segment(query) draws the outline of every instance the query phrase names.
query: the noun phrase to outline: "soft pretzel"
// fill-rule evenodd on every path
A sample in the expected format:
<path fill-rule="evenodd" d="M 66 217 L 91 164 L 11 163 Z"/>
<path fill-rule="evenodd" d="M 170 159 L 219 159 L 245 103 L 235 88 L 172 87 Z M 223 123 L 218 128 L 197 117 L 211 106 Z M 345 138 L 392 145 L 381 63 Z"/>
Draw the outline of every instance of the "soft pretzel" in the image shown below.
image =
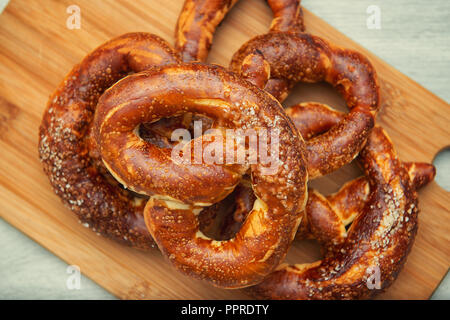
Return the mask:
<path fill-rule="evenodd" d="M 297 235 L 299 239 L 307 238 L 316 239 L 323 245 L 326 259 L 310 264 L 290 266 L 283 265 L 259 285 L 246 289 L 256 297 L 270 299 L 325 299 L 368 298 L 378 293 L 394 281 L 404 262 L 414 239 L 414 233 L 417 226 L 417 196 L 415 191 L 432 181 L 436 172 L 433 165 L 425 163 L 398 162 L 391 141 L 382 129 L 376 128 L 363 152 L 363 164 L 366 170 L 383 183 L 367 176 L 358 178 L 346 184 L 336 193 L 325 197 L 313 188 L 308 191 L 308 199 Z M 302 135 L 309 138 L 327 130 L 345 116 L 342 112 L 336 111 L 325 105 L 316 103 L 302 103 L 286 110 Z M 249 208 L 243 205 L 243 212 L 231 219 L 225 219 L 221 226 L 223 239 L 231 237 L 245 219 Z M 366 283 L 374 270 L 367 257 L 380 261 L 380 290 L 371 290 Z M 252 197 L 251 193 L 241 191 L 236 195 L 238 203 L 246 203 Z M 379 226 L 379 218 L 390 223 L 385 229 Z M 372 236 L 368 244 L 375 244 L 375 248 L 369 248 L 367 243 L 360 240 Z M 353 221 L 355 225 L 346 230 Z M 383 248 L 376 247 L 377 241 Z M 346 273 L 338 274 L 346 268 Z M 380 234 L 373 236 L 374 231 Z M 389 234 L 388 230 L 396 230 Z M 410 223 L 404 226 L 398 224 Z M 404 228 L 399 231 L 394 228 Z"/>
<path fill-rule="evenodd" d="M 98 99 L 104 91 L 116 82 L 131 73 L 147 69 L 154 66 L 181 62 L 178 55 L 163 39 L 153 35 L 144 33 L 130 33 L 111 40 L 97 48 L 72 69 L 50 98 L 40 127 L 39 138 L 39 155 L 45 171 L 49 178 L 55 192 L 72 211 L 76 213 L 81 222 L 95 231 L 130 245 L 142 248 L 148 248 L 154 245 L 145 225 L 142 213 L 146 201 L 140 195 L 124 190 L 103 166 L 90 134 L 90 130 Z"/>
<path fill-rule="evenodd" d="M 308 190 L 308 200 L 304 211 L 302 220 L 295 238 L 302 239 L 306 238 L 318 240 L 326 248 L 342 243 L 348 235 L 346 229 L 362 211 L 368 199 L 370 192 L 369 180 L 363 176 L 346 183 L 339 191 L 326 197 L 313 189 Z M 324 104 L 307 102 L 284 109 L 304 138 L 310 139 L 316 135 L 326 131 L 345 117 L 344 113 L 335 110 Z M 243 185 L 234 197 L 237 204 L 235 213 L 225 217 L 220 224 L 220 237 L 226 239 L 232 236 L 244 221 L 249 210 L 248 204 L 254 197 L 249 188 Z M 433 180 L 436 172 L 434 166 L 428 163 L 412 162 L 402 162 L 402 166 L 406 169 L 415 189 L 419 189 Z"/>
<path fill-rule="evenodd" d="M 402 268 L 413 243 L 417 229 L 417 195 L 415 188 L 432 179 L 435 171 L 430 171 L 431 175 L 424 175 L 415 182 L 423 181 L 416 186 L 405 168 L 398 159 L 390 139 L 380 127 L 375 127 L 359 157 L 367 177 L 370 191 L 360 213 L 353 222 L 343 242 L 331 245 L 324 259 L 311 264 L 289 265 L 282 265 L 258 285 L 248 289 L 257 297 L 271 299 L 347 299 L 370 298 L 387 288 L 395 279 Z M 377 272 L 379 276 L 379 286 L 371 282 L 371 278 Z"/>
<path fill-rule="evenodd" d="M 309 196 L 303 219 L 300 227 L 297 233 L 297 238 L 313 238 L 318 240 L 325 246 L 338 244 L 343 242 L 346 237 L 347 233 L 345 228 L 354 220 L 357 215 L 361 213 L 368 199 L 370 192 L 369 180 L 365 177 L 361 177 L 347 183 L 336 193 L 325 197 L 315 190 L 309 189 Z M 338 123 L 345 117 L 344 113 L 333 109 L 324 104 L 316 103 L 302 103 L 286 108 L 286 112 L 290 117 L 299 131 L 305 139 L 310 139 L 319 134 L 325 132 Z M 412 162 L 402 162 L 402 166 L 406 169 L 415 190 L 419 189 L 433 180 L 436 172 L 434 166 L 428 163 Z"/>
<path fill-rule="evenodd" d="M 303 160 L 304 144 L 296 129 L 283 112 L 279 103 L 273 97 L 221 67 L 198 64 L 184 64 L 157 68 L 131 75 L 112 86 L 100 99 L 96 114 L 94 128 L 96 140 L 100 148 L 103 160 L 112 174 L 128 188 L 151 196 L 144 210 L 146 225 L 164 255 L 182 272 L 211 282 L 216 286 L 232 288 L 249 286 L 260 281 L 278 265 L 283 258 L 294 236 L 300 220 L 300 213 L 306 201 L 307 172 Z M 197 183 L 194 176 L 181 175 L 181 180 L 166 171 L 166 163 L 158 162 L 158 167 L 151 165 L 161 153 L 160 149 L 140 139 L 133 129 L 141 123 L 155 122 L 162 117 L 176 116 L 186 112 L 199 114 L 211 118 L 218 128 L 251 128 L 256 131 L 267 130 L 279 130 L 279 168 L 272 174 L 264 173 L 265 164 L 260 161 L 252 164 L 244 164 L 245 169 L 250 167 L 252 178 L 252 187 L 257 197 L 252 209 L 238 234 L 229 241 L 216 241 L 204 235 L 200 230 L 197 216 L 203 207 L 215 203 L 235 187 L 221 182 L 224 176 L 216 175 L 211 187 L 200 186 L 208 190 L 209 199 L 205 195 L 196 202 L 196 198 L 203 190 L 191 189 L 188 185 Z M 179 170 L 192 171 L 196 166 L 185 163 Z M 166 182 L 161 187 L 145 177 L 151 177 Z M 164 161 L 172 161 L 164 155 Z M 246 171 L 236 172 L 242 176 Z"/>
<path fill-rule="evenodd" d="M 214 33 L 217 27 L 228 12 L 238 0 L 186 0 L 178 19 L 175 33 L 176 43 L 176 49 L 181 53 L 183 61 L 205 61 L 211 46 Z M 304 28 L 302 11 L 299 0 L 267 0 L 274 16 L 270 28 L 271 31 L 283 31 L 298 30 L 302 31 Z"/>
<path fill-rule="evenodd" d="M 337 47 L 321 38 L 304 33 L 304 26 L 300 0 L 287 0 L 283 1 L 268 1 L 275 16 L 268 34 L 255 37 L 242 46 L 234 55 L 230 64 L 230 69 L 275 96 L 280 102 L 284 100 L 296 82 L 312 82 L 327 81 L 342 94 L 351 112 L 338 124 L 329 131 L 309 141 L 307 146 L 308 156 L 308 168 L 311 179 L 334 171 L 355 158 L 363 146 L 371 129 L 374 125 L 374 119 L 379 107 L 379 90 L 375 71 L 370 62 L 358 52 Z M 185 60 L 202 60 L 208 52 L 215 29 L 236 1 L 204 1 L 186 0 L 176 28 L 177 47 L 182 53 Z"/>
<path fill-rule="evenodd" d="M 194 112 L 213 119 L 216 125 L 229 125 L 236 121 L 240 111 L 233 107 L 232 102 L 221 100 L 215 92 L 208 96 L 208 87 L 214 87 L 215 83 L 209 82 L 207 76 L 214 75 L 219 68 L 208 68 L 204 66 L 184 64 L 171 68 L 161 69 L 153 68 L 151 72 L 143 72 L 127 77 L 106 91 L 100 99 L 97 108 L 94 121 L 94 136 L 100 150 L 102 159 L 109 171 L 122 185 L 136 193 L 200 207 L 210 205 L 219 201 L 229 194 L 238 183 L 242 174 L 248 168 L 238 165 L 223 165 L 209 164 L 204 162 L 183 164 L 177 163 L 172 156 L 173 149 L 160 146 L 144 140 L 136 130 L 141 124 L 146 124 L 153 131 L 152 124 L 163 118 L 175 117 L 180 121 L 180 115 Z M 220 83 L 222 89 L 229 89 L 224 79 Z M 190 144 L 195 146 L 196 142 L 192 139 Z M 202 137 L 198 141 L 203 144 Z"/>
<path fill-rule="evenodd" d="M 265 82 L 260 78 L 268 74 L 265 67 L 262 63 L 267 62 L 270 66 L 269 77 L 277 79 L 284 79 L 293 82 L 313 82 L 326 81 L 333 85 L 343 96 L 346 101 L 350 111 L 342 120 L 328 131 L 311 139 L 307 143 L 307 149 L 308 171 L 311 178 L 323 175 L 333 171 L 354 159 L 363 146 L 374 124 L 374 118 L 379 107 L 379 89 L 375 71 L 367 58 L 355 51 L 339 48 L 319 37 L 304 33 L 271 32 L 254 38 L 242 46 L 234 55 L 230 65 L 230 69 L 242 74 L 242 66 L 244 66 L 244 76 L 249 80 L 260 85 Z M 282 100 L 285 96 L 271 87 L 266 89 L 278 99 Z"/>

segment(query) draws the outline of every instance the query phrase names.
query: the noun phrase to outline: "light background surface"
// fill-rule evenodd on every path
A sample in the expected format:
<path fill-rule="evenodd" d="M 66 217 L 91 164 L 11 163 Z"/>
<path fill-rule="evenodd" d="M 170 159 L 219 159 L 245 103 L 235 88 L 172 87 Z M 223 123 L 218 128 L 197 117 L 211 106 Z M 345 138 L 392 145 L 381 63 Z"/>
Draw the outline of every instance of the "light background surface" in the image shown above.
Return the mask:
<path fill-rule="evenodd" d="M 311 11 L 348 36 L 446 101 L 450 102 L 450 0 L 398 0 L 394 1 L 384 0 L 347 0 L 343 1 L 321 0 L 303 0 L 304 7 Z M 114 299 L 115 297 L 86 277 L 82 276 L 80 290 L 68 290 L 66 284 L 68 277 L 67 264 L 0 218 L 0 299 Z M 438 169 L 437 182 L 446 189 L 450 191 L 450 149 L 437 156 L 434 163 Z M 381 29 L 368 29 L 366 23 L 367 15 L 366 10 L 371 5 L 377 5 L 381 10 Z M 450 299 L 450 277 L 448 274 L 432 297 L 434 299 Z M 6 6 L 9 0 L 0 0 L 0 13 Z"/>

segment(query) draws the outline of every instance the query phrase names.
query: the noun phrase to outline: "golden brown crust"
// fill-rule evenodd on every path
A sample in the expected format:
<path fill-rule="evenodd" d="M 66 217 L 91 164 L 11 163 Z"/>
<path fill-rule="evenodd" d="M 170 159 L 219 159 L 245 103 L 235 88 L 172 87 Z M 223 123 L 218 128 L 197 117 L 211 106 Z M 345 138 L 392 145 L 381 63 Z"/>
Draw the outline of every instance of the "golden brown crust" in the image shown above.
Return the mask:
<path fill-rule="evenodd" d="M 354 159 L 363 146 L 371 129 L 374 125 L 374 118 L 379 106 L 379 89 L 375 71 L 370 62 L 363 55 L 351 50 L 339 48 L 319 37 L 304 33 L 271 32 L 254 38 L 242 46 L 234 55 L 230 64 L 230 69 L 238 73 L 242 72 L 241 66 L 248 57 L 258 52 L 270 66 L 270 78 L 279 81 L 287 80 L 291 83 L 301 82 L 314 82 L 325 81 L 331 84 L 340 92 L 347 103 L 350 111 L 342 120 L 327 131 L 309 140 L 307 144 L 308 170 L 311 179 L 332 172 Z M 281 86 L 264 88 L 281 101 L 287 96 L 287 91 L 280 92 L 276 90 L 290 88 L 281 84 Z M 244 76 L 249 80 L 262 75 L 248 73 Z M 247 62 L 246 69 L 258 71 L 263 69 L 256 66 L 249 66 Z M 259 58 L 250 62 L 261 63 Z M 257 83 L 263 83 L 260 78 Z"/>
<path fill-rule="evenodd" d="M 125 243 L 141 248 L 148 248 L 154 245 L 143 220 L 142 211 L 145 204 L 144 199 L 122 189 L 99 163 L 95 156 L 96 152 L 89 135 L 90 128 L 98 100 L 101 94 L 114 83 L 132 72 L 137 72 L 158 65 L 177 63 L 181 60 L 165 41 L 156 36 L 144 33 L 130 33 L 111 40 L 97 48 L 78 65 L 74 67 L 50 98 L 40 127 L 39 138 L 39 155 L 45 171 L 49 178 L 55 192 L 72 211 L 77 214 L 80 222 L 97 232 Z"/>
<path fill-rule="evenodd" d="M 187 62 L 196 61 L 205 61 L 211 47 L 214 33 L 216 29 L 228 12 L 238 0 L 186 0 L 178 18 L 175 34 L 176 42 L 175 47 L 181 53 L 183 61 Z M 299 0 L 267 0 L 273 12 L 274 18 L 271 24 L 271 30 L 276 31 L 304 31 L 303 16 Z"/>
<path fill-rule="evenodd" d="M 232 288 L 249 286 L 259 282 L 280 263 L 293 239 L 301 218 L 300 213 L 305 205 L 307 174 L 304 157 L 304 142 L 278 102 L 269 94 L 221 67 L 196 63 L 156 67 L 130 76 L 113 85 L 100 99 L 95 116 L 94 135 L 108 170 L 128 188 L 145 193 L 151 196 L 144 210 L 146 225 L 164 255 L 168 257 L 174 266 L 186 274 L 209 281 L 216 286 Z M 278 148 L 277 169 L 271 173 L 266 173 L 267 164 L 259 160 L 255 163 L 242 165 L 251 170 L 251 184 L 257 200 L 238 234 L 230 241 L 216 241 L 204 235 L 199 229 L 198 213 L 203 207 L 221 200 L 223 195 L 232 191 L 235 183 L 230 184 L 220 176 L 207 176 L 210 187 L 197 186 L 192 188 L 202 176 L 191 171 L 196 165 L 187 163 L 178 164 L 177 170 L 185 180 L 180 182 L 167 177 L 165 167 L 171 159 L 157 159 L 162 149 L 141 140 L 134 129 L 141 123 L 151 122 L 163 117 L 177 116 L 187 112 L 210 117 L 218 128 L 266 130 L 270 136 L 271 130 L 278 131 Z M 158 161 L 159 171 L 153 166 L 145 166 L 149 159 Z M 246 170 L 236 172 L 239 181 Z M 201 169 L 207 167 L 202 162 Z"/>
<path fill-rule="evenodd" d="M 369 181 L 370 193 L 361 213 L 352 224 L 344 241 L 340 244 L 331 247 L 323 260 L 310 264 L 282 266 L 258 285 L 248 289 L 251 293 L 260 298 L 271 299 L 346 299 L 369 298 L 384 290 L 394 281 L 404 264 L 412 246 L 417 229 L 417 194 L 407 170 L 398 160 L 390 140 L 381 128 L 375 127 L 371 134 L 365 147 L 359 156 Z M 380 287 L 378 288 L 369 284 L 373 272 L 380 274 Z M 424 181 L 433 177 L 419 179 Z"/>

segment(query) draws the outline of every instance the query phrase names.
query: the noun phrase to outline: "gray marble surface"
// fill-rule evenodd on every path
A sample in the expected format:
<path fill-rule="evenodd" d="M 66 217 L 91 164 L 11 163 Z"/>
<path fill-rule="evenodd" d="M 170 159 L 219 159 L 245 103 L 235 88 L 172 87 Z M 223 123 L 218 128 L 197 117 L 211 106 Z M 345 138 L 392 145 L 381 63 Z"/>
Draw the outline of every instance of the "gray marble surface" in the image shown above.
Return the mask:
<path fill-rule="evenodd" d="M 374 53 L 428 89 L 448 102 L 450 98 L 449 74 L 450 68 L 450 0 L 398 0 L 394 1 L 384 0 L 349 0 L 343 1 L 321 0 L 304 0 L 303 5 L 336 28 Z M 0 251 L 0 299 L 115 299 L 112 295 L 84 276 L 81 276 L 79 289 L 73 288 L 73 274 L 68 273 L 68 267 L 66 263 L 0 218 L 0 241 L 2 245 Z M 438 171 L 437 182 L 450 191 L 450 150 L 440 154 L 435 161 Z M 380 9 L 381 29 L 371 29 L 367 27 L 367 8 L 374 5 Z M 433 296 L 434 299 L 450 299 L 450 276 L 447 276 Z M 0 0 L 0 13 L 8 1 Z M 67 281 L 72 289 L 68 289 Z"/>

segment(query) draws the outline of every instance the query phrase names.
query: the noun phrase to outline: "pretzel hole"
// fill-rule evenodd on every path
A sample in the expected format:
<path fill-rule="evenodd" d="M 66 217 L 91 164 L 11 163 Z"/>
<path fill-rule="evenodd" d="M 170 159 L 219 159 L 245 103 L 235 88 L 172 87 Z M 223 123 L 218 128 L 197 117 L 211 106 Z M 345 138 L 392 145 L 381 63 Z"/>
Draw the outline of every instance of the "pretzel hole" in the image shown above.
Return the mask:
<path fill-rule="evenodd" d="M 145 141 L 156 145 L 161 148 L 171 148 L 178 142 L 172 141 L 171 137 L 174 130 L 179 129 L 185 129 L 189 131 L 191 140 L 194 136 L 194 122 L 201 121 L 202 134 L 213 126 L 213 120 L 204 116 L 187 113 L 182 115 L 168 118 L 163 118 L 153 123 L 145 123 L 140 125 L 138 131 L 139 136 Z"/>
<path fill-rule="evenodd" d="M 348 109 L 346 105 L 345 101 L 336 89 L 335 89 L 329 84 L 325 82 L 318 83 L 299 83 L 295 85 L 295 86 L 287 98 L 283 103 L 283 107 L 287 107 L 298 104 L 302 102 L 317 102 L 326 104 L 335 109 L 343 112 L 348 113 Z"/>
<path fill-rule="evenodd" d="M 221 201 L 209 207 L 204 208 L 199 216 L 200 224 L 200 229 L 206 236 L 219 241 L 232 239 L 240 229 L 240 228 L 245 220 L 246 215 L 250 212 L 256 199 L 252 189 L 248 185 L 245 181 L 249 181 L 250 177 L 249 176 L 245 176 L 241 183 L 234 189 L 234 191 Z M 242 217 L 241 221 L 237 222 L 236 217 Z M 241 204 L 237 204 L 239 200 Z M 239 194 L 240 196 L 238 201 Z"/>
<path fill-rule="evenodd" d="M 432 162 L 436 169 L 436 175 L 435 179 L 436 183 L 446 191 L 450 191 L 450 146 L 447 146 L 437 153 L 434 158 Z"/>
<path fill-rule="evenodd" d="M 236 190 L 219 203 L 204 209 L 199 217 L 200 221 L 200 230 L 207 236 L 215 240 L 228 240 L 234 237 L 241 227 L 242 223 L 237 223 L 232 219 L 238 206 L 236 202 Z M 314 262 L 323 258 L 322 246 L 315 240 L 295 240 L 288 253 L 285 262 L 292 263 L 309 263 Z"/>
<path fill-rule="evenodd" d="M 346 183 L 359 177 L 363 175 L 363 172 L 360 168 L 356 160 L 331 173 L 321 177 L 315 179 L 308 182 L 308 187 L 318 190 L 322 194 L 326 196 L 336 192 Z"/>
<path fill-rule="evenodd" d="M 318 241 L 314 240 L 294 240 L 294 241 L 287 254 L 284 262 L 291 264 L 296 264 L 311 263 L 323 259 L 322 248 Z"/>
<path fill-rule="evenodd" d="M 272 12 L 266 1 L 256 0 L 238 1 L 221 22 L 216 30 L 214 34 L 212 46 L 210 53 L 207 58 L 207 62 L 212 63 L 218 63 L 222 65 L 227 66 L 230 61 L 233 54 L 239 49 L 241 45 L 257 35 L 261 34 L 260 30 L 268 30 L 273 18 Z M 247 12 L 258 12 L 258 15 L 248 15 Z M 242 28 L 242 21 L 245 21 L 245 28 Z M 227 47 L 227 51 L 222 49 Z"/>
<path fill-rule="evenodd" d="M 326 196 L 336 192 L 346 183 L 356 178 L 360 177 L 363 173 L 356 161 L 354 161 L 327 175 L 308 182 L 309 187 L 317 190 L 322 194 Z M 288 253 L 286 259 L 287 263 L 297 264 L 314 262 L 323 258 L 323 247 L 315 240 L 295 240 Z M 352 225 L 350 224 L 345 228 L 347 229 Z"/>

